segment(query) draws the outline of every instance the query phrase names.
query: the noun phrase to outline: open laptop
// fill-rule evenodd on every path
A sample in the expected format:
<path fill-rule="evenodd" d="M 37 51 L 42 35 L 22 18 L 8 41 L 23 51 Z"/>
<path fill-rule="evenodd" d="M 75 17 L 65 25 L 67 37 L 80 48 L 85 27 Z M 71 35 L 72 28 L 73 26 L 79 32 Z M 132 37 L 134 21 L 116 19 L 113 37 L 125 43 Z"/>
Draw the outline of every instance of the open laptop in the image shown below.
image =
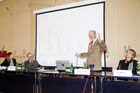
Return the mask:
<path fill-rule="evenodd" d="M 69 66 L 70 66 L 70 64 L 68 60 L 56 60 L 56 62 L 57 70 L 61 72 L 65 72 L 66 71 L 66 67 Z"/>

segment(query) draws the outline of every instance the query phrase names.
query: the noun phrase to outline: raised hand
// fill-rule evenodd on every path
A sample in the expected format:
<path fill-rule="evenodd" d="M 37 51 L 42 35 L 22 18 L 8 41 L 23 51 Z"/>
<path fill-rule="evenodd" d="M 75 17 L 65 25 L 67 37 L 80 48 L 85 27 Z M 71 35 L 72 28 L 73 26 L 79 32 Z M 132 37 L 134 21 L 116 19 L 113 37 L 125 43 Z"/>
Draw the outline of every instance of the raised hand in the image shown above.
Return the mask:
<path fill-rule="evenodd" d="M 100 42 L 101 41 L 101 37 L 99 33 L 97 34 L 97 38 Z"/>
<path fill-rule="evenodd" d="M 76 53 L 75 56 L 78 57 L 81 55 L 80 53 Z"/>

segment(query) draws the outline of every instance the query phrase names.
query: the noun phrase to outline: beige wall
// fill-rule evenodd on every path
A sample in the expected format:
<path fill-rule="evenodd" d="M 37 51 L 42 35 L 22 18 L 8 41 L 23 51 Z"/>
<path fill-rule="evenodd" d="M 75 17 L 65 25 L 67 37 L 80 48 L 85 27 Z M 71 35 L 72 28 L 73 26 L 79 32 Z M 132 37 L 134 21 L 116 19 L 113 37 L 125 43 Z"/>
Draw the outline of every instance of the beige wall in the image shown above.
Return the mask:
<path fill-rule="evenodd" d="M 55 6 L 74 2 L 83 1 L 81 0 L 5 0 L 2 2 L 0 2 L 0 49 L 1 51 L 3 45 L 5 45 L 5 49 L 14 53 L 16 58 L 17 58 L 18 62 L 23 62 L 26 58 L 26 53 L 29 52 L 33 52 L 34 54 L 35 46 L 35 16 L 33 13 L 34 10 L 39 9 Z M 105 19 L 106 23 L 105 25 L 106 43 L 108 47 L 107 60 L 107 66 L 111 66 L 115 68 L 118 64 L 119 60 L 123 58 L 124 54 L 124 46 L 130 46 L 130 47 L 135 49 L 139 55 L 136 59 L 140 60 L 140 45 L 139 41 L 140 37 L 138 36 L 140 33 L 140 0 L 106 0 L 106 7 L 105 5 L 106 11 L 106 15 Z M 4 59 L 0 59 L 1 62 Z"/>
<path fill-rule="evenodd" d="M 106 5 L 106 42 L 108 46 L 108 52 L 107 64 L 108 66 L 112 66 L 116 68 L 116 67 L 118 64 L 119 60 L 124 58 L 124 52 L 125 54 L 124 47 L 125 46 L 127 47 L 130 46 L 130 48 L 134 48 L 137 52 L 138 56 L 135 58 L 138 59 L 140 62 L 140 55 L 139 57 L 140 51 L 140 45 L 139 41 L 140 37 L 139 38 L 140 30 L 140 0 L 107 0 Z"/>

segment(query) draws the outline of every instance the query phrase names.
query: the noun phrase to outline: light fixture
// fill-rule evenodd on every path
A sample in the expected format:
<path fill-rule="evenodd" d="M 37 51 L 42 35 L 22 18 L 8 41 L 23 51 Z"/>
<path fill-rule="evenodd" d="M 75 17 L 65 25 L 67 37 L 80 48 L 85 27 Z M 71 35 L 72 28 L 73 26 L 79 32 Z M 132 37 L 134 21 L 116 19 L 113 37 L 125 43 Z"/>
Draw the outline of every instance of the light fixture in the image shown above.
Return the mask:
<path fill-rule="evenodd" d="M 4 1 L 2 0 L 0 0 L 0 1 Z"/>

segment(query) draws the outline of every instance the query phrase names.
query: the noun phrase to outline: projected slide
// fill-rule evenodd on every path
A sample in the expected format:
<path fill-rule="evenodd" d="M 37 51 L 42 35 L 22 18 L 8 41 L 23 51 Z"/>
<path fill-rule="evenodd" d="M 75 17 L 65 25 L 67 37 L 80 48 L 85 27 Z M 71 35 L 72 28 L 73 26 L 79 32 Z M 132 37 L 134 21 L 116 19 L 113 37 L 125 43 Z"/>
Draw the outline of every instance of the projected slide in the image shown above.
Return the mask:
<path fill-rule="evenodd" d="M 56 66 L 56 60 L 67 60 L 74 64 L 74 66 L 78 60 L 78 66 L 83 66 L 83 62 L 86 62 L 86 59 L 77 58 L 75 57 L 75 53 L 80 52 L 87 52 L 88 50 L 88 46 L 90 41 L 88 36 L 88 32 L 91 30 L 95 30 L 96 32 L 101 34 L 102 41 L 104 38 L 104 2 L 97 3 L 87 2 L 83 3 L 78 3 L 62 6 L 46 9 L 35 11 L 35 12 L 37 16 L 37 24 L 36 51 L 36 59 L 41 65 L 48 66 Z M 102 62 L 104 66 L 104 56 L 102 56 Z"/>

